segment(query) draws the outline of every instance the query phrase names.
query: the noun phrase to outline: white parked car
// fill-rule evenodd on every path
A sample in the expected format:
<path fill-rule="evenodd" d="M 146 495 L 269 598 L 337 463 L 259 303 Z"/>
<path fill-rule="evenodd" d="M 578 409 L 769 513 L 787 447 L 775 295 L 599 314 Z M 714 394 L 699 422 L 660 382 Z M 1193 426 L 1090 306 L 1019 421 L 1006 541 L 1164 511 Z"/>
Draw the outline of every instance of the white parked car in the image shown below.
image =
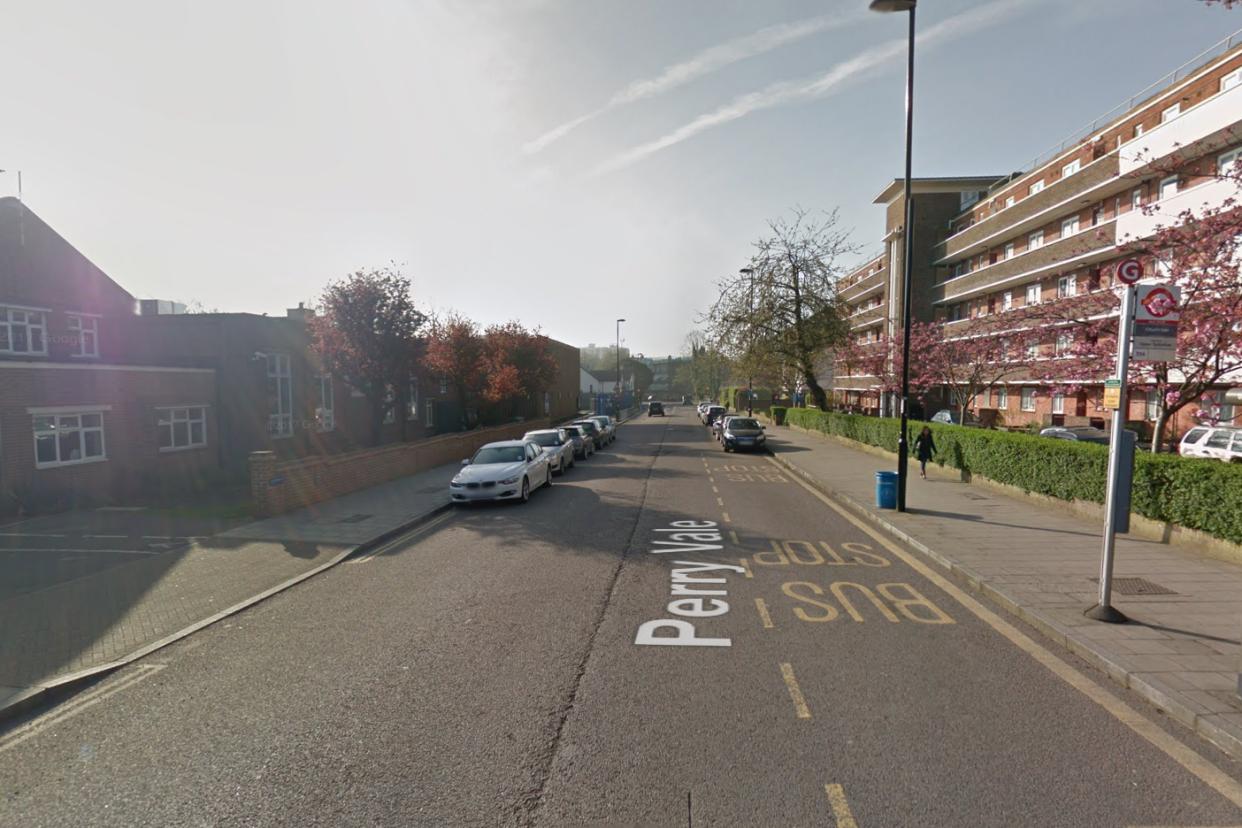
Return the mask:
<path fill-rule="evenodd" d="M 1221 426 L 1215 427 L 1200 426 L 1191 429 L 1183 437 L 1179 445 L 1179 453 L 1183 456 L 1212 458 L 1228 462 L 1242 463 L 1242 428 Z"/>
<path fill-rule="evenodd" d="M 486 500 L 515 500 L 528 501 L 532 490 L 542 485 L 552 485 L 552 473 L 548 456 L 537 443 L 527 441 L 501 441 L 483 445 L 470 460 L 463 460 L 463 468 L 450 482 L 451 501 L 456 504 Z"/>
<path fill-rule="evenodd" d="M 540 446 L 548 457 L 553 474 L 562 475 L 575 464 L 575 443 L 568 433 L 561 429 L 549 429 L 528 432 L 523 436 L 524 441 L 533 442 Z"/>

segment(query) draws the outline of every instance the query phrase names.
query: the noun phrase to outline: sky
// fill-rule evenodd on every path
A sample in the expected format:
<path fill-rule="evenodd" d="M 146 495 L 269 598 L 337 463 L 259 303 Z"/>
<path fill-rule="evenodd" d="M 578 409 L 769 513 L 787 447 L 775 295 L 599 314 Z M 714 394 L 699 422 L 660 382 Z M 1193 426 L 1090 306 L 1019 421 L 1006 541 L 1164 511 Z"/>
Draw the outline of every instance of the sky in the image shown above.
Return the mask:
<path fill-rule="evenodd" d="M 865 0 L 230 0 L 195 5 L 153 0 L 44 0 L 6 5 L 0 30 L 0 71 L 7 80 L 0 115 L 0 195 L 16 195 L 20 169 L 25 203 L 136 297 L 194 302 L 207 309 L 276 314 L 318 297 L 325 285 L 353 271 L 396 264 L 413 281 L 417 302 L 430 311 L 458 310 L 486 325 L 515 319 L 575 346 L 613 343 L 619 317 L 625 346 L 647 356 L 675 355 L 714 297 L 713 282 L 743 267 L 769 222 L 795 208 L 836 211 L 865 256 L 877 252 L 884 211 L 870 201 L 902 170 L 907 17 L 869 13 Z M 1227 10 L 1192 0 L 921 0 L 917 15 L 914 176 L 1006 175 L 1241 27 L 1242 9 Z"/>

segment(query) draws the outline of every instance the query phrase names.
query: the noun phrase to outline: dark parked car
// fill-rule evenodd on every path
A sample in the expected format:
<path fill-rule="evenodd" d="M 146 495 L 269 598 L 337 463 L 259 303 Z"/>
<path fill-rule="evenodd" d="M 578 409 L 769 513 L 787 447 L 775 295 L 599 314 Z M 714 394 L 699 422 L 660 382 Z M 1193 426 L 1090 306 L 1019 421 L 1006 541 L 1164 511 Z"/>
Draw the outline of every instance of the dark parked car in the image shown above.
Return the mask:
<path fill-rule="evenodd" d="M 976 415 L 968 411 L 964 413 L 964 420 L 963 417 L 963 412 L 949 409 L 943 409 L 934 414 L 930 421 L 936 423 L 962 425 L 969 427 L 982 427 L 982 423 Z"/>
<path fill-rule="evenodd" d="M 1040 431 L 1038 435 L 1058 439 L 1096 443 L 1104 445 L 1108 445 L 1110 441 L 1110 436 L 1108 432 L 1093 426 L 1071 426 L 1067 427 L 1049 427 Z"/>
<path fill-rule="evenodd" d="M 648 411 L 648 416 L 664 416 L 665 414 L 662 403 L 657 401 L 654 401 L 649 404 Z"/>
<path fill-rule="evenodd" d="M 606 435 L 597 422 L 593 420 L 580 420 L 573 423 L 583 429 L 589 435 L 597 449 L 602 448 L 606 440 Z"/>

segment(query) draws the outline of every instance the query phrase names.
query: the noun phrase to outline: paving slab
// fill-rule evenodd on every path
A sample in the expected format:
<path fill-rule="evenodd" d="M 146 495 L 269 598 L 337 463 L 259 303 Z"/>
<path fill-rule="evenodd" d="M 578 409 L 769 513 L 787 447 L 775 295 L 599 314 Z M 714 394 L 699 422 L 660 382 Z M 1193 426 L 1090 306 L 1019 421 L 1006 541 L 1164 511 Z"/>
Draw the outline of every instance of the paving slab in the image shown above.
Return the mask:
<path fill-rule="evenodd" d="M 1097 600 L 1103 526 L 1070 513 L 1019 499 L 962 481 L 959 471 L 929 466 L 927 480 L 920 479 L 912 461 L 905 514 L 876 506 L 875 472 L 896 469 L 895 455 L 885 456 L 792 427 L 769 427 L 767 443 L 777 462 L 885 529 L 1005 608 L 1174 716 L 1234 756 L 1242 759 L 1242 705 L 1235 693 L 1242 652 L 1242 566 L 1198 553 L 1192 548 L 1118 534 L 1113 578 L 1142 578 L 1174 594 L 1124 595 L 1114 586 L 1113 604 L 1131 619 L 1127 625 L 1110 625 L 1088 619 L 1081 614 Z"/>

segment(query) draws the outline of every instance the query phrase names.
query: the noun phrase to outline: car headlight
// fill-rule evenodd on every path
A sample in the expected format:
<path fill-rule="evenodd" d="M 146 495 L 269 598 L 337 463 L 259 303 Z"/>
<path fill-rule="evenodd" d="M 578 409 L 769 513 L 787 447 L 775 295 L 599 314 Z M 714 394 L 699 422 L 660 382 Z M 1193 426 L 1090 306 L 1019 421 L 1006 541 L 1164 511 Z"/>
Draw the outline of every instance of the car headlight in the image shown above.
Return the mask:
<path fill-rule="evenodd" d="M 757 435 L 755 439 L 758 443 L 758 441 L 764 441 L 766 436 L 762 435 Z"/>
<path fill-rule="evenodd" d="M 454 488 L 461 488 L 464 484 L 456 477 L 451 480 L 450 486 Z"/>
<path fill-rule="evenodd" d="M 521 479 L 519 475 L 514 477 L 510 478 L 499 481 L 500 485 L 507 485 L 517 483 Z"/>

